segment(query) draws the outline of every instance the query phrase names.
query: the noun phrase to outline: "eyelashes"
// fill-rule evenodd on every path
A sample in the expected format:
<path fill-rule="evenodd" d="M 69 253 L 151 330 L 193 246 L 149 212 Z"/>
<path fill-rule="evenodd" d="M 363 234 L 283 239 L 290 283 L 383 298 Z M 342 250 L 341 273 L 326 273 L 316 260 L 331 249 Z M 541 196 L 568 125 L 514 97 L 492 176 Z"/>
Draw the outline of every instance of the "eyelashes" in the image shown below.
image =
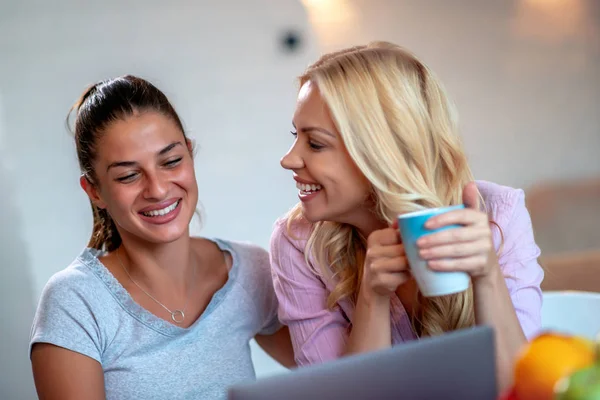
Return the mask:
<path fill-rule="evenodd" d="M 132 173 L 122 177 L 116 178 L 117 181 L 121 183 L 130 183 L 134 181 L 139 175 L 139 172 L 136 172 Z M 178 157 L 176 158 L 168 161 L 162 164 L 162 166 L 168 169 L 172 169 L 176 167 L 180 164 L 183 159 L 183 157 Z"/>
<path fill-rule="evenodd" d="M 131 174 L 124 177 L 117 178 L 116 180 L 120 182 L 125 183 L 132 181 L 136 174 Z"/>
<path fill-rule="evenodd" d="M 184 157 L 180 157 L 173 160 L 171 160 L 165 163 L 164 166 L 171 167 L 173 167 L 179 164 L 183 158 Z"/>
<path fill-rule="evenodd" d="M 309 140 L 308 145 L 309 143 L 310 148 L 316 151 L 323 149 L 325 146 L 316 142 L 312 140 Z M 297 139 L 298 134 L 297 131 L 290 131 L 293 137 Z"/>

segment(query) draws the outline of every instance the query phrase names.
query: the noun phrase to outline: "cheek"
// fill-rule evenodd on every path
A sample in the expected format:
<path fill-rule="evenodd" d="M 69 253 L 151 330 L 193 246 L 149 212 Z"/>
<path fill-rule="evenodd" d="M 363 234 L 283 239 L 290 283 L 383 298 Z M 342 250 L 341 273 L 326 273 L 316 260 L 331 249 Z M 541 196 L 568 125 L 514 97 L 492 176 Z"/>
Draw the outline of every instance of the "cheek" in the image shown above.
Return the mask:
<path fill-rule="evenodd" d="M 125 185 L 112 185 L 106 188 L 106 192 L 103 198 L 108 199 L 106 203 L 108 210 L 111 214 L 116 215 L 128 212 L 131 208 L 137 196 L 137 191 L 132 188 Z"/>
<path fill-rule="evenodd" d="M 197 191 L 197 183 L 195 175 L 195 170 L 191 162 L 183 166 L 179 171 L 176 179 L 179 184 L 188 190 Z"/>
<path fill-rule="evenodd" d="M 369 197 L 370 189 L 370 185 L 361 180 L 357 177 L 353 177 L 349 184 L 345 188 L 345 192 L 350 200 L 351 197 L 352 201 L 357 201 L 362 202 Z"/>
<path fill-rule="evenodd" d="M 352 176 L 351 179 L 354 185 L 356 193 L 364 198 L 368 197 L 371 191 L 371 184 L 358 167 L 352 161 L 349 167 Z"/>
<path fill-rule="evenodd" d="M 337 169 L 339 186 L 347 196 L 351 197 L 354 199 L 367 197 L 370 191 L 371 185 L 370 183 L 358 168 L 358 167 L 348 160 L 342 167 Z"/>

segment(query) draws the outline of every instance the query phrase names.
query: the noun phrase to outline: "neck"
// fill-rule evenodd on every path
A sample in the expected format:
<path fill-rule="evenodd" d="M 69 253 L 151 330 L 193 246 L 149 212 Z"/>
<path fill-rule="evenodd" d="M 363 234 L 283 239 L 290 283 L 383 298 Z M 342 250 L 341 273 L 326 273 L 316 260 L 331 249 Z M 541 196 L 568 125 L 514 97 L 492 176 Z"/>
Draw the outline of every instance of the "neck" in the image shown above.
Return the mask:
<path fill-rule="evenodd" d="M 389 227 L 387 223 L 378 219 L 375 219 L 370 221 L 363 221 L 360 223 L 354 225 L 359 231 L 366 240 L 369 236 L 373 231 L 383 229 Z"/>
<path fill-rule="evenodd" d="M 132 277 L 142 280 L 151 288 L 159 283 L 167 281 L 179 290 L 185 291 L 189 284 L 189 280 L 194 271 L 195 258 L 191 248 L 191 239 L 188 233 L 173 242 L 160 244 L 153 243 L 126 236 L 122 238 L 123 242 L 118 251 L 120 258 Z"/>
<path fill-rule="evenodd" d="M 361 234 L 366 240 L 372 232 L 376 230 L 387 228 L 389 226 L 386 222 L 379 219 L 373 211 L 366 209 L 362 209 L 353 213 L 350 217 L 346 218 L 340 222 L 354 226 Z"/>

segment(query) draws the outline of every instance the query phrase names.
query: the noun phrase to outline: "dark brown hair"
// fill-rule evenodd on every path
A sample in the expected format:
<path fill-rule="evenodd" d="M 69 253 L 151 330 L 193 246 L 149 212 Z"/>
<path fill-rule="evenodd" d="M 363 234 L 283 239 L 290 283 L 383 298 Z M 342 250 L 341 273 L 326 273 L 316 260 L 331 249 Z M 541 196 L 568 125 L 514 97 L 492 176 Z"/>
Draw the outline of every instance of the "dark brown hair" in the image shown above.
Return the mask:
<path fill-rule="evenodd" d="M 151 111 L 159 113 L 171 119 L 178 127 L 187 141 L 182 123 L 176 112 L 163 92 L 147 81 L 138 77 L 127 75 L 120 77 L 102 81 L 89 87 L 71 109 L 67 118 L 67 125 L 71 115 L 75 110 L 74 135 L 78 160 L 82 174 L 90 184 L 97 186 L 98 182 L 93 166 L 95 161 L 98 141 L 105 129 L 113 122 L 124 119 L 140 112 Z M 90 201 L 93 213 L 93 231 L 87 247 L 108 251 L 114 251 L 121 245 L 121 238 L 114 222 L 106 210 L 96 206 Z"/>

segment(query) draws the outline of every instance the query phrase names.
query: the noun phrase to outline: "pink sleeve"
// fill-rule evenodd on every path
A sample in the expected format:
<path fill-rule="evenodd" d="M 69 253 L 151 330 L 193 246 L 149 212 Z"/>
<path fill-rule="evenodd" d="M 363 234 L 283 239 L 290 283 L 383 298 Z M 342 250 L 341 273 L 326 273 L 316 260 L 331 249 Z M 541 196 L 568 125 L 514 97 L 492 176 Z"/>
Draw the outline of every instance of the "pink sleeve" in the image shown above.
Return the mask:
<path fill-rule="evenodd" d="M 322 281 L 305 261 L 302 247 L 292 243 L 286 232 L 286 221 L 279 221 L 271 238 L 270 250 L 272 271 L 274 287 L 279 303 L 279 308 L 278 312 L 280 321 L 289 327 L 297 365 L 301 366 L 329 361 L 340 357 L 346 345 L 349 323 L 339 309 L 329 310 L 326 305 L 327 296 L 329 292 Z"/>
<path fill-rule="evenodd" d="M 497 222 L 501 226 L 504 239 L 499 258 L 499 264 L 502 270 L 518 318 L 525 336 L 529 339 L 540 331 L 541 325 L 542 292 L 540 285 L 545 274 L 538 262 L 540 250 L 535 241 L 530 217 L 525 205 L 524 194 L 522 190 L 514 190 L 497 205 L 497 218 L 506 220 Z"/>

